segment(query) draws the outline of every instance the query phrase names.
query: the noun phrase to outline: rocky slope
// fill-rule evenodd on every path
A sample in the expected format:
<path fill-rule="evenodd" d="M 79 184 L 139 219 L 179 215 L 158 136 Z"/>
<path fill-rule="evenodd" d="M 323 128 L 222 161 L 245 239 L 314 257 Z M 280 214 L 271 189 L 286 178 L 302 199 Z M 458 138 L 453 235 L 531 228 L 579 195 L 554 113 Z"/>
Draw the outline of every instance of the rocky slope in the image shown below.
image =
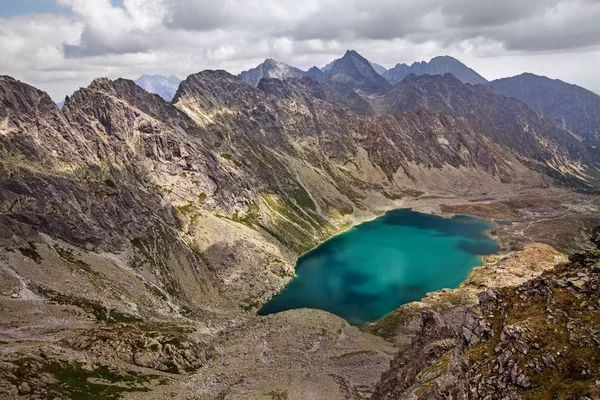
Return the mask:
<path fill-rule="evenodd" d="M 252 69 L 242 72 L 238 75 L 242 80 L 251 85 L 256 87 L 262 78 L 274 78 L 282 80 L 288 78 L 300 78 L 306 75 L 307 73 L 297 68 L 288 65 L 282 62 L 279 62 L 272 59 L 266 59 L 263 63 Z"/>
<path fill-rule="evenodd" d="M 383 77 L 374 70 L 369 61 L 353 50 L 348 50 L 343 57 L 333 62 L 330 68 L 325 71 L 325 76 L 330 79 L 336 82 L 344 83 L 350 86 L 361 94 L 366 95 L 381 95 L 389 91 L 391 86 Z"/>
<path fill-rule="evenodd" d="M 171 101 L 173 98 L 181 81 L 182 80 L 174 76 L 167 77 L 159 75 L 143 75 L 134 81 L 137 85 L 149 92 L 157 94 L 162 97 L 166 101 Z"/>
<path fill-rule="evenodd" d="M 450 74 L 438 75 L 408 76 L 384 97 L 380 106 L 380 112 L 390 113 L 421 109 L 450 114 L 459 117 L 463 117 L 470 121 L 475 129 L 493 140 L 510 148 L 541 168 L 563 178 L 579 180 L 585 185 L 593 186 L 594 176 L 598 161 L 594 150 L 580 143 L 567 132 L 556 127 L 549 121 L 530 109 L 521 101 L 506 97 L 488 87 L 481 85 L 466 85 Z"/>
<path fill-rule="evenodd" d="M 478 84 L 486 84 L 488 81 L 472 69 L 468 67 L 455 58 L 448 56 L 439 56 L 433 58 L 428 62 L 415 62 L 409 66 L 406 64 L 399 64 L 383 73 L 384 78 L 391 84 L 395 84 L 400 82 L 407 76 L 411 74 L 419 76 L 427 74 L 430 75 L 443 75 L 448 73 L 453 75 L 463 83 Z"/>
<path fill-rule="evenodd" d="M 558 126 L 569 131 L 585 142 L 592 145 L 598 145 L 600 130 L 600 96 L 581 87 L 563 82 L 557 79 L 553 79 L 528 73 L 513 77 L 500 79 L 490 82 L 491 86 L 499 92 L 507 96 L 516 98 L 527 104 L 530 108 L 543 114 Z"/>
<path fill-rule="evenodd" d="M 422 310 L 420 329 L 411 342 L 411 347 L 397 356 L 377 387 L 372 399 L 487 398 L 535 399 L 544 398 L 594 398 L 600 395 L 597 383 L 600 373 L 598 355 L 600 324 L 598 317 L 600 294 L 598 287 L 600 276 L 600 252 L 596 251 L 570 256 L 570 262 L 561 263 L 537 277 L 515 286 L 498 287 L 494 286 L 480 292 L 477 303 L 452 312 L 427 310 Z M 598 236 L 600 230 L 596 228 L 593 238 L 594 243 L 599 245 Z"/>

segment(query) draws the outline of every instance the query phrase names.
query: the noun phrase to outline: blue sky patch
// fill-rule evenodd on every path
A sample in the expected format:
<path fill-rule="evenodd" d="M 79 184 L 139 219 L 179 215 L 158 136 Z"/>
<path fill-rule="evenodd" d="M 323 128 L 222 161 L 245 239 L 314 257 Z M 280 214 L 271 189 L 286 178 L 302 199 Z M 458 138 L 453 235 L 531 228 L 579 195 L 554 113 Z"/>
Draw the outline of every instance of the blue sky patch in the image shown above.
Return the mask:
<path fill-rule="evenodd" d="M 69 8 L 65 6 L 61 6 L 57 4 L 56 0 L 0 0 L 0 17 L 5 18 L 10 18 L 16 16 L 34 13 L 57 13 L 55 12 L 65 13 L 69 12 Z M 111 0 L 111 2 L 114 6 L 123 7 L 123 0 Z"/>

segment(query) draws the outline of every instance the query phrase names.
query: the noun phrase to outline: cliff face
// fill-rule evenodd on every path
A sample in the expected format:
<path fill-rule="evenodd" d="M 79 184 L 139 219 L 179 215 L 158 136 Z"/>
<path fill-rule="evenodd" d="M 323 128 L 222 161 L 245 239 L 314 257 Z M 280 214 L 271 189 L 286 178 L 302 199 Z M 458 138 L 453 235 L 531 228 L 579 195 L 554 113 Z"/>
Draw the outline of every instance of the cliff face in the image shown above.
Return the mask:
<path fill-rule="evenodd" d="M 563 129 L 568 130 L 588 144 L 598 145 L 600 130 L 600 96 L 590 91 L 578 86 L 566 83 L 556 79 L 550 79 L 546 77 L 527 73 L 513 77 L 500 79 L 489 83 L 493 88 L 504 95 L 516 98 L 524 102 L 532 109 L 545 115 L 555 124 Z"/>
<path fill-rule="evenodd" d="M 384 374 L 372 398 L 377 399 L 418 399 L 451 397 L 456 399 L 471 398 L 594 398 L 600 394 L 596 382 L 600 374 L 598 355 L 600 324 L 598 313 L 600 293 L 598 289 L 600 252 L 595 251 L 571 256 L 569 262 L 560 264 L 537 277 L 519 285 L 500 288 L 490 288 L 479 293 L 478 304 L 447 317 L 444 312 L 424 311 L 421 315 L 421 328 L 412 341 L 412 348 L 398 355 L 391 364 L 389 371 Z M 598 230 L 594 230 L 594 240 L 597 245 Z"/>

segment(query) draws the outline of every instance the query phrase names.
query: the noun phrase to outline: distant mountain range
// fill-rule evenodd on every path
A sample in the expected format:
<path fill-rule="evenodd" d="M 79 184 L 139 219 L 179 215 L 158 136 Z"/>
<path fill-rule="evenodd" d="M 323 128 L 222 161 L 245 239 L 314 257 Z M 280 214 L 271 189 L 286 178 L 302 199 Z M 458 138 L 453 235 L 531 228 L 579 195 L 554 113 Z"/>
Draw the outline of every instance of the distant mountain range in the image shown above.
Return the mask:
<path fill-rule="evenodd" d="M 364 75 L 362 79 L 366 79 L 374 82 L 379 81 L 380 88 L 379 93 L 385 86 L 379 78 L 371 73 L 371 69 L 378 75 L 383 77 L 389 84 L 393 85 L 399 82 L 411 73 L 418 76 L 426 74 L 433 75 L 443 75 L 449 72 L 464 83 L 477 84 L 488 84 L 487 80 L 475 71 L 453 57 L 447 56 L 441 56 L 433 58 L 428 62 L 416 62 L 411 65 L 399 64 L 389 70 L 381 65 L 368 60 L 355 51 L 348 51 L 343 57 L 332 61 L 320 69 L 316 67 L 311 68 L 312 74 L 284 63 L 269 59 L 254 68 L 239 74 L 239 78 L 256 87 L 261 78 L 276 78 L 280 79 L 291 78 L 299 78 L 308 74 L 314 76 L 317 70 L 327 76 L 338 76 L 337 81 L 348 79 L 339 77 L 339 67 L 346 71 L 342 75 L 349 71 L 350 64 L 361 65 L 359 74 Z M 337 65 L 338 71 L 332 73 L 332 69 Z M 355 77 L 350 80 L 356 80 L 356 71 L 351 73 Z M 351 61 L 356 59 L 356 63 Z"/>
<path fill-rule="evenodd" d="M 548 119 L 533 111 L 522 102 L 503 95 L 486 85 L 466 85 L 451 74 L 417 76 L 412 73 L 383 97 L 381 113 L 392 114 L 426 109 L 431 112 L 446 114 L 467 119 L 477 131 L 482 132 L 493 140 L 531 159 L 544 160 L 546 165 L 539 167 L 552 174 L 559 169 L 564 159 L 571 158 L 586 159 L 586 146 L 565 131 L 553 125 Z"/>
<path fill-rule="evenodd" d="M 283 80 L 293 78 L 300 79 L 296 86 L 309 91 L 311 95 L 348 108 L 356 113 L 370 115 L 379 113 L 384 109 L 390 111 L 390 99 L 398 94 L 391 88 L 410 76 L 439 75 L 450 74 L 463 83 L 488 85 L 501 94 L 521 100 L 532 109 L 543 114 L 557 126 L 568 131 L 581 140 L 595 146 L 600 145 L 600 96 L 590 91 L 575 85 L 528 73 L 513 77 L 501 79 L 489 82 L 478 73 L 453 57 L 443 56 L 434 57 L 428 62 L 415 62 L 410 65 L 401 63 L 388 70 L 384 67 L 365 58 L 353 50 L 348 50 L 343 57 L 334 60 L 322 68 L 313 67 L 306 71 L 276 60 L 268 59 L 256 67 L 241 73 L 237 77 L 257 88 L 262 79 L 276 79 Z M 149 92 L 158 94 L 167 101 L 172 101 L 181 80 L 174 76 L 169 78 L 158 75 L 144 75 L 134 82 Z M 271 82 L 265 85 L 275 91 L 275 83 Z M 381 101 L 372 100 L 381 97 Z"/>
<path fill-rule="evenodd" d="M 589 144 L 600 145 L 600 96 L 584 88 L 558 80 L 536 75 L 529 73 L 525 73 L 514 77 L 499 79 L 490 83 L 495 90 L 507 96 L 516 98 L 527 104 L 530 108 L 543 114 L 553 121 L 556 125 L 569 131 Z"/>
<path fill-rule="evenodd" d="M 149 92 L 157 94 L 167 101 L 172 101 L 182 80 L 175 76 L 166 77 L 161 75 L 143 75 L 134 81 L 137 85 Z"/>
<path fill-rule="evenodd" d="M 330 86 L 334 81 L 339 91 L 346 92 L 340 84 L 347 85 L 347 87 L 365 94 L 371 95 L 376 94 L 381 95 L 388 91 L 392 86 L 379 74 L 385 72 L 385 68 L 369 61 L 353 50 L 349 50 L 342 58 L 335 60 L 322 69 L 313 66 L 309 71 L 303 71 L 287 64 L 270 59 L 266 60 L 255 68 L 242 72 L 238 76 L 247 83 L 256 87 L 262 78 L 273 78 L 277 79 L 300 78 L 307 76 L 315 78 L 321 78 L 321 84 L 323 77 L 331 82 L 324 86 Z"/>
<path fill-rule="evenodd" d="M 449 73 L 453 75 L 463 83 L 478 84 L 486 84 L 488 81 L 472 69 L 468 67 L 455 58 L 448 56 L 440 56 L 431 59 L 429 62 L 416 62 L 411 65 L 403 64 L 398 64 L 393 68 L 386 71 L 383 75 L 386 80 L 392 84 L 395 84 L 401 81 L 408 75 L 412 73 L 418 76 L 427 74 L 430 75 L 442 75 Z"/>

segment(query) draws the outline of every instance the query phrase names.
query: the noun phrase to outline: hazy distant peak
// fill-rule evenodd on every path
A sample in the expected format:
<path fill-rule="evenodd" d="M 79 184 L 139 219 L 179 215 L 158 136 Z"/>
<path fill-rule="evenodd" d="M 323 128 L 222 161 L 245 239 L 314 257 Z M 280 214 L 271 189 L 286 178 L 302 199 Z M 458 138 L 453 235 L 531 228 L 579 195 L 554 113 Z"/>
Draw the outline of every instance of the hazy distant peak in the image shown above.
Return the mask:
<path fill-rule="evenodd" d="M 408 74 L 413 73 L 416 75 L 442 75 L 448 73 L 452 74 L 463 83 L 480 84 L 486 84 L 488 81 L 472 69 L 468 67 L 454 57 L 445 55 L 433 57 L 429 62 L 424 61 L 412 63 L 410 66 L 404 63 L 398 64 L 393 68 L 385 72 L 383 75 L 390 84 L 395 84 L 403 80 Z"/>
<path fill-rule="evenodd" d="M 238 76 L 247 83 L 256 87 L 262 78 L 267 78 L 285 79 L 288 78 L 299 78 L 306 75 L 306 72 L 282 62 L 269 58 L 256 67 L 246 71 L 241 72 Z"/>
<path fill-rule="evenodd" d="M 167 77 L 160 75 L 154 75 L 144 74 L 134 81 L 139 86 L 149 92 L 157 94 L 167 101 L 171 101 L 175 94 L 181 81 L 182 80 L 173 75 Z"/>
<path fill-rule="evenodd" d="M 387 70 L 388 69 L 379 64 L 369 61 L 369 62 L 371 66 L 378 74 L 383 76 L 383 75 Z"/>
<path fill-rule="evenodd" d="M 349 59 L 355 62 L 366 63 L 370 64 L 370 62 L 364 57 L 354 50 L 347 50 L 343 57 L 339 60 L 348 59 Z"/>
<path fill-rule="evenodd" d="M 162 75 L 156 74 L 143 74 L 136 80 L 151 79 L 165 79 L 169 81 L 174 80 L 178 80 L 179 82 L 182 80 L 177 77 L 178 76 L 172 75 L 168 77 Z"/>
<path fill-rule="evenodd" d="M 313 76 L 321 76 L 323 75 L 323 71 L 317 67 L 316 66 L 312 66 L 307 72 L 308 75 Z"/>
<path fill-rule="evenodd" d="M 358 57 L 366 60 L 371 66 L 379 75 L 383 75 L 387 70 L 386 68 L 379 64 L 373 62 L 365 58 L 358 53 L 354 50 L 347 50 L 344 56 L 353 57 Z M 341 59 L 335 59 L 320 69 L 324 73 L 330 70 L 334 63 Z"/>

